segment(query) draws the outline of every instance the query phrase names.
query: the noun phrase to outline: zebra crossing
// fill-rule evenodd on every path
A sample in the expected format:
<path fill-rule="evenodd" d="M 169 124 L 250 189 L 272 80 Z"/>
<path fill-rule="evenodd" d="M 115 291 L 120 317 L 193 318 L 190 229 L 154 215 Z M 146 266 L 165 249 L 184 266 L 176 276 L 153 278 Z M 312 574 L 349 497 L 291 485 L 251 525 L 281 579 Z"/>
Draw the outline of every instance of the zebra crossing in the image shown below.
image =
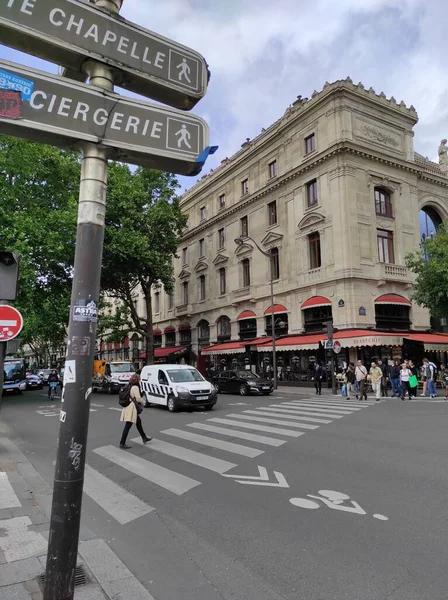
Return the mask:
<path fill-rule="evenodd" d="M 182 428 L 170 427 L 159 432 L 158 437 L 145 446 L 139 437 L 131 440 L 139 448 L 138 453 L 109 445 L 94 449 L 93 453 L 104 461 L 101 472 L 87 464 L 85 493 L 119 523 L 124 524 L 152 512 L 154 508 L 104 474 L 105 470 L 116 478 L 122 470 L 179 497 L 202 484 L 199 475 L 188 476 L 182 473 L 185 462 L 196 467 L 195 474 L 204 469 L 222 476 L 237 467 L 236 457 L 253 459 L 261 456 L 270 448 L 275 448 L 345 417 L 361 412 L 376 404 L 372 401 L 362 402 L 346 399 L 309 399 L 280 401 L 276 399 L 272 405 L 243 409 L 239 412 L 226 412 L 218 416 L 211 416 L 204 421 L 188 423 Z M 157 463 L 162 460 L 161 455 L 169 458 L 169 468 Z M 107 471 L 106 466 L 114 466 Z"/>

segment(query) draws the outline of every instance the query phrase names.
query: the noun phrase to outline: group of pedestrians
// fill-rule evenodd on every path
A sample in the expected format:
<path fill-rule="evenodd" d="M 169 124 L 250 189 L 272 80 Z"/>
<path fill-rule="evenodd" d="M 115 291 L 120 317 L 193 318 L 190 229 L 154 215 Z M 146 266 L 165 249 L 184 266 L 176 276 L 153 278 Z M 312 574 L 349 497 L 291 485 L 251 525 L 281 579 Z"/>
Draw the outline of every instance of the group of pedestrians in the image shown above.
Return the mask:
<path fill-rule="evenodd" d="M 388 397 L 388 385 L 390 381 L 392 397 L 399 397 L 403 400 L 408 396 L 409 401 L 413 397 L 417 397 L 419 381 L 424 385 L 420 396 L 433 398 L 437 397 L 436 388 L 436 383 L 439 377 L 445 393 L 445 399 L 448 399 L 448 371 L 443 364 L 439 368 L 433 363 L 424 357 L 422 365 L 419 369 L 412 360 L 406 360 L 402 362 L 395 360 L 391 366 L 384 360 L 372 361 L 369 370 L 359 359 L 356 366 L 351 362 L 345 371 L 344 380 L 346 387 L 346 395 L 350 397 L 353 392 L 359 401 L 367 400 L 367 385 L 369 380 L 377 402 L 382 397 Z"/>

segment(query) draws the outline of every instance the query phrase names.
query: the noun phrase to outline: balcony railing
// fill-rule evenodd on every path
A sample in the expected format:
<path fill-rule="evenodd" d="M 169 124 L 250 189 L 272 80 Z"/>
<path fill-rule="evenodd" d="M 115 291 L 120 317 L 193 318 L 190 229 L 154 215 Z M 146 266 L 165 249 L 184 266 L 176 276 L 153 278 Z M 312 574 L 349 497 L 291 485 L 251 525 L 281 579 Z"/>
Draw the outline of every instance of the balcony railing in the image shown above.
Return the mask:
<path fill-rule="evenodd" d="M 182 314 L 187 312 L 188 310 L 188 304 L 184 304 L 176 307 L 176 314 Z"/>
<path fill-rule="evenodd" d="M 235 298 L 238 298 L 249 295 L 250 293 L 250 286 L 246 286 L 248 287 L 241 288 L 237 290 L 235 290 L 233 294 Z"/>
<path fill-rule="evenodd" d="M 384 273 L 385 277 L 398 278 L 407 278 L 408 274 L 407 267 L 393 264 L 383 264 Z"/>

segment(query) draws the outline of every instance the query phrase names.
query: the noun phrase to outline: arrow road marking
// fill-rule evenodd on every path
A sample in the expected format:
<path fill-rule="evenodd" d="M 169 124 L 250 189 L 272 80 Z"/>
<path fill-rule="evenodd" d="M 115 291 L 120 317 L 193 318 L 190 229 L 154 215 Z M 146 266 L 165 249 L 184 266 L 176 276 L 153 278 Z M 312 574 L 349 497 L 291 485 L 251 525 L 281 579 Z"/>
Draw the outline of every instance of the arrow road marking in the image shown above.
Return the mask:
<path fill-rule="evenodd" d="M 244 476 L 228 474 L 222 474 L 223 477 L 230 477 L 236 479 L 238 483 L 243 484 L 250 485 L 254 485 L 276 487 L 289 488 L 289 485 L 281 472 L 272 471 L 278 482 L 269 482 L 269 475 L 267 469 L 258 465 L 259 476 Z"/>

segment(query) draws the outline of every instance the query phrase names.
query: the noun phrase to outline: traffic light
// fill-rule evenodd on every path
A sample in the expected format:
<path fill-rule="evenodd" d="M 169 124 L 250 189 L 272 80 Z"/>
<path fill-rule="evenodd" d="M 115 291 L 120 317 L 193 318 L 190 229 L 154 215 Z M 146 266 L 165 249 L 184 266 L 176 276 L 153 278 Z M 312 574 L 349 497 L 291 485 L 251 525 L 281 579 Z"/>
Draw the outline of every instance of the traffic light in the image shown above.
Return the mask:
<path fill-rule="evenodd" d="M 19 256 L 12 252 L 0 251 L 0 300 L 10 301 L 11 300 L 15 300 L 17 296 L 17 290 L 19 262 Z"/>
<path fill-rule="evenodd" d="M 327 335 L 330 340 L 333 338 L 333 321 L 330 320 L 323 323 L 324 327 L 323 328 Z"/>

